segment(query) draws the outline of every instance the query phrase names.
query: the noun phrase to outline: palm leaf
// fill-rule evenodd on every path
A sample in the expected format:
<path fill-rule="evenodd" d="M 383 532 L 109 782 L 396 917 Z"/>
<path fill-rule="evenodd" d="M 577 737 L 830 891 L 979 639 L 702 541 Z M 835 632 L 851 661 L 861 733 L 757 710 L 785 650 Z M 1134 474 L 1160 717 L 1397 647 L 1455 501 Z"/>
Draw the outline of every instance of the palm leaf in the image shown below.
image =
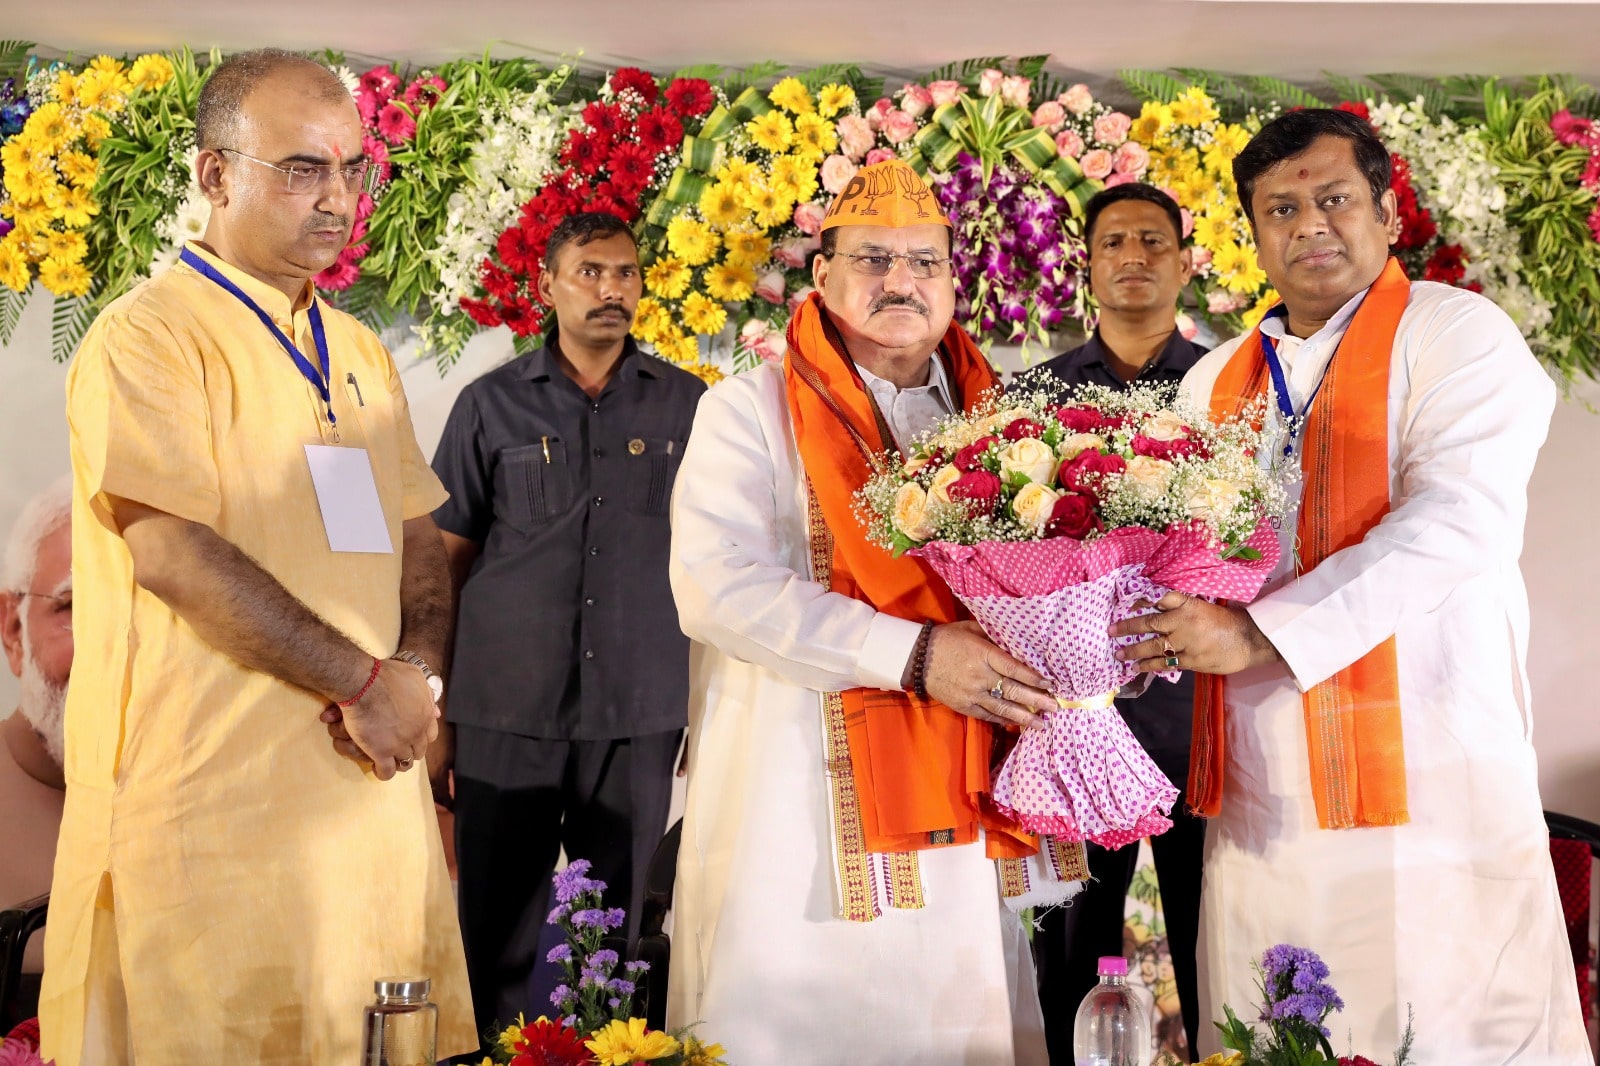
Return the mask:
<path fill-rule="evenodd" d="M 53 358 L 58 362 L 65 362 L 71 357 L 88 328 L 101 308 L 101 302 L 94 288 L 83 297 L 56 297 L 52 313 L 52 344 Z"/>
<path fill-rule="evenodd" d="M 735 98 L 746 89 L 760 82 L 775 78 L 782 73 L 785 68 L 783 64 L 773 61 L 763 61 L 744 68 L 734 70 L 729 72 L 723 87 L 729 99 Z"/>
<path fill-rule="evenodd" d="M 26 73 L 30 51 L 35 47 L 33 42 L 19 40 L 8 39 L 0 41 L 0 78 L 20 77 Z"/>
<path fill-rule="evenodd" d="M 1328 106 L 1327 102 L 1305 89 L 1284 80 L 1265 76 L 1251 76 L 1245 82 L 1263 103 L 1269 99 L 1285 107 L 1322 108 Z"/>
<path fill-rule="evenodd" d="M 1186 84 L 1166 73 L 1155 71 L 1130 69 L 1119 71 L 1118 77 L 1123 83 L 1141 102 L 1170 103 L 1174 100 L 1187 88 Z"/>
<path fill-rule="evenodd" d="M 706 63 L 682 67 L 672 74 L 672 79 L 700 79 L 712 82 L 716 82 L 724 76 L 726 68 L 719 64 Z"/>
<path fill-rule="evenodd" d="M 1324 71 L 1323 77 L 1340 101 L 1363 102 L 1376 96 L 1383 96 L 1382 90 L 1365 79 L 1358 77 L 1348 77 Z"/>
<path fill-rule="evenodd" d="M 0 285 L 0 347 L 9 344 L 21 319 L 23 311 L 29 298 L 29 291 L 18 292 L 7 286 Z"/>
<path fill-rule="evenodd" d="M 1450 112 L 1450 98 L 1435 80 L 1413 75 L 1399 74 L 1371 75 L 1371 80 L 1387 91 L 1391 97 L 1399 100 L 1410 101 L 1421 97 L 1425 112 L 1433 117 L 1440 117 Z"/>
<path fill-rule="evenodd" d="M 949 63 L 928 74 L 927 81 L 953 80 L 965 83 L 974 81 L 984 69 L 998 67 L 1006 60 L 1004 56 L 974 57 L 962 61 Z"/>

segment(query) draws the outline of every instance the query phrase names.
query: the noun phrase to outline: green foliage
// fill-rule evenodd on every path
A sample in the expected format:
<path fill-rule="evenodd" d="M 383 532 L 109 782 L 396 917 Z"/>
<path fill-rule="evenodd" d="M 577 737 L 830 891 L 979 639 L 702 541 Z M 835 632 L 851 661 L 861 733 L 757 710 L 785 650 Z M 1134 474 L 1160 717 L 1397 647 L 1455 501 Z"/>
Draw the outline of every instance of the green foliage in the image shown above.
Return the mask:
<path fill-rule="evenodd" d="M 727 96 L 730 100 L 735 98 L 746 89 L 754 85 L 777 79 L 785 69 L 784 65 L 773 61 L 765 61 L 742 68 L 734 68 L 725 72 L 721 84 Z"/>
<path fill-rule="evenodd" d="M 1118 77 L 1133 95 L 1142 102 L 1171 103 L 1188 87 L 1188 83 L 1163 72 L 1132 69 L 1119 71 Z"/>
<path fill-rule="evenodd" d="M 83 297 L 56 297 L 52 312 L 52 354 L 56 362 L 64 362 L 69 359 L 101 308 L 97 286 Z"/>
<path fill-rule="evenodd" d="M 17 77 L 25 74 L 29 65 L 30 54 L 35 44 L 27 41 L 7 39 L 0 41 L 0 79 Z"/>
<path fill-rule="evenodd" d="M 977 57 L 944 65 L 928 75 L 926 81 L 954 80 L 967 84 L 975 84 L 983 69 L 1000 67 L 1006 60 L 1002 55 L 993 57 Z"/>
<path fill-rule="evenodd" d="M 1392 99 L 1408 101 L 1421 97 L 1425 111 L 1429 116 L 1437 118 L 1450 113 L 1451 97 L 1435 80 L 1412 75 L 1398 74 L 1375 74 L 1370 78 Z"/>
<path fill-rule="evenodd" d="M 4 285 L 0 285 L 0 347 L 8 345 L 19 323 L 29 296 L 28 292 L 17 292 Z"/>
<path fill-rule="evenodd" d="M 1383 96 L 1383 90 L 1366 79 L 1359 77 L 1347 77 L 1324 71 L 1322 76 L 1333 91 L 1335 103 L 1344 101 L 1361 102 L 1373 98 Z"/>

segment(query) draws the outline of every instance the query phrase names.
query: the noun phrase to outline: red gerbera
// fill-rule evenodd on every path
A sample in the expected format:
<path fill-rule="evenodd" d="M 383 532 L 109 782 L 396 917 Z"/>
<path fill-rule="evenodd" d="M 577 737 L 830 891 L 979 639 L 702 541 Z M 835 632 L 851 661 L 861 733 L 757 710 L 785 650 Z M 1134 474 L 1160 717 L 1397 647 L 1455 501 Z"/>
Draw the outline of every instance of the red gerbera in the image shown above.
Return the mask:
<path fill-rule="evenodd" d="M 538 333 L 542 326 L 543 310 L 524 297 L 518 296 L 511 300 L 503 302 L 500 312 L 502 321 L 518 336 L 528 336 Z"/>
<path fill-rule="evenodd" d="M 1370 122 L 1370 113 L 1366 104 L 1358 101 L 1343 101 L 1337 105 L 1337 110 L 1345 111 L 1356 115 L 1365 121 Z"/>
<path fill-rule="evenodd" d="M 656 82 L 652 75 L 638 68 L 619 68 L 609 77 L 610 85 L 614 93 L 621 93 L 627 90 L 635 91 L 643 100 L 646 107 L 655 103 L 658 90 Z"/>
<path fill-rule="evenodd" d="M 598 132 L 576 132 L 571 135 L 560 156 L 560 162 L 571 165 L 587 176 L 596 174 L 609 154 L 611 147 L 610 141 Z"/>
<path fill-rule="evenodd" d="M 709 111 L 715 102 L 715 95 L 710 83 L 704 79 L 694 78 L 680 78 L 674 80 L 665 91 L 665 100 L 680 115 L 688 117 L 698 117 Z"/>
<path fill-rule="evenodd" d="M 407 142 L 414 136 L 416 128 L 415 121 L 411 113 L 399 102 L 391 101 L 382 107 L 377 116 L 376 125 L 380 133 L 394 146 Z"/>
<path fill-rule="evenodd" d="M 638 195 L 652 178 L 655 152 L 638 143 L 625 143 L 614 148 L 609 160 L 608 167 L 613 185 L 626 194 Z"/>
<path fill-rule="evenodd" d="M 631 223 L 638 213 L 636 207 L 625 204 L 608 196 L 597 196 L 586 205 L 585 210 L 593 212 L 611 213 L 626 223 Z"/>
<path fill-rule="evenodd" d="M 523 1026 L 519 1037 L 513 1045 L 513 1066 L 586 1066 L 593 1061 L 576 1030 L 542 1019 Z"/>
<path fill-rule="evenodd" d="M 1425 265 L 1423 275 L 1424 279 L 1454 286 L 1460 285 L 1464 277 L 1467 258 L 1461 245 L 1457 244 L 1446 244 L 1438 247 Z"/>
<path fill-rule="evenodd" d="M 487 327 L 493 327 L 502 324 L 502 318 L 496 309 L 487 301 L 482 301 L 468 297 L 463 297 L 459 302 L 460 308 L 478 324 Z"/>
<path fill-rule="evenodd" d="M 520 274 L 527 272 L 539 260 L 540 250 L 534 243 L 528 231 L 520 226 L 512 226 L 504 231 L 498 239 L 496 248 L 501 260 L 510 271 Z"/>
<path fill-rule="evenodd" d="M 590 103 L 583 109 L 582 116 L 584 121 L 589 128 L 602 134 L 609 140 L 615 140 L 625 125 L 625 119 L 620 105 L 595 101 Z"/>
<path fill-rule="evenodd" d="M 524 205 L 521 214 L 522 225 L 530 229 L 553 229 L 563 218 L 572 213 L 575 206 L 566 192 L 558 186 L 552 184 L 545 187 Z"/>
<path fill-rule="evenodd" d="M 447 89 L 446 83 L 437 76 L 416 78 L 406 90 L 404 96 L 405 101 L 417 110 L 433 106 Z"/>
<path fill-rule="evenodd" d="M 638 119 L 637 126 L 638 141 L 652 156 L 679 145 L 683 139 L 684 132 L 682 124 L 678 118 L 665 108 L 655 107 L 641 114 Z"/>
<path fill-rule="evenodd" d="M 370 125 L 375 119 L 378 112 L 393 96 L 400 83 L 399 77 L 386 65 L 371 68 L 359 77 L 355 96 L 358 109 L 364 122 Z"/>
<path fill-rule="evenodd" d="M 483 265 L 481 276 L 481 283 L 484 291 L 494 298 L 503 301 L 510 300 L 517 291 L 517 280 L 509 273 L 486 258 Z"/>
<path fill-rule="evenodd" d="M 1421 249 L 1437 236 L 1437 227 L 1427 209 L 1421 206 L 1411 180 L 1411 174 L 1408 162 L 1400 155 L 1392 155 L 1392 171 L 1391 188 L 1396 195 L 1402 231 L 1393 246 L 1398 250 Z"/>

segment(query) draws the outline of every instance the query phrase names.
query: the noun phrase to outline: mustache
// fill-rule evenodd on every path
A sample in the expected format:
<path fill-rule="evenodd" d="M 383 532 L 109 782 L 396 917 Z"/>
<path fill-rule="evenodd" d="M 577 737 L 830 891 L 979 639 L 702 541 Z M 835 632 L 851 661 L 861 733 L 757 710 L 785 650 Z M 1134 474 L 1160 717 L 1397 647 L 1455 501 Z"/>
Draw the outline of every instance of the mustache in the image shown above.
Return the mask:
<path fill-rule="evenodd" d="M 870 309 L 873 314 L 888 308 L 901 306 L 909 308 L 925 316 L 929 314 L 928 308 L 919 300 L 912 296 L 904 294 L 884 294 L 874 301 Z"/>
<path fill-rule="evenodd" d="M 349 230 L 353 224 L 350 215 L 338 215 L 320 212 L 310 217 L 305 226 L 305 232 L 315 232 L 335 229 Z"/>
<path fill-rule="evenodd" d="M 609 303 L 595 308 L 586 314 L 586 319 L 592 319 L 600 317 L 608 313 L 614 313 L 627 317 L 628 313 L 625 307 L 619 303 Z"/>

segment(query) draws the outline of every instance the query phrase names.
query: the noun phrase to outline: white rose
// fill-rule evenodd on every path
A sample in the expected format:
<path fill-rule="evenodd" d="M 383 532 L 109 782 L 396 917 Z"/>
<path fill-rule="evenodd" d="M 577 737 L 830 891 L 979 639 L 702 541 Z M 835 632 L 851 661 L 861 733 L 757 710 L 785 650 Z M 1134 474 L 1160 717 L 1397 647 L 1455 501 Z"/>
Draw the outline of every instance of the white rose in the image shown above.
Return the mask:
<path fill-rule="evenodd" d="M 911 540 L 920 542 L 928 539 L 934 533 L 934 527 L 928 516 L 928 494 L 914 481 L 902 485 L 896 493 L 893 520 L 894 527 Z"/>
<path fill-rule="evenodd" d="M 927 465 L 932 459 L 932 454 L 918 457 L 915 456 L 905 461 L 902 467 L 901 475 L 908 478 L 913 476 Z"/>
<path fill-rule="evenodd" d="M 1187 502 L 1188 511 L 1191 517 L 1206 522 L 1219 523 L 1227 519 L 1240 502 L 1242 495 L 1240 488 L 1232 482 L 1223 479 L 1207 478 L 1191 490 Z"/>
<path fill-rule="evenodd" d="M 1160 441 L 1170 441 L 1180 439 L 1186 436 L 1187 424 L 1175 413 L 1168 411 L 1162 411 L 1145 420 L 1139 431 L 1145 436 Z"/>
<path fill-rule="evenodd" d="M 989 431 L 986 423 L 959 423 L 936 437 L 933 442 L 939 447 L 953 453 L 973 443 L 982 436 L 988 435 Z"/>
<path fill-rule="evenodd" d="M 1023 487 L 1012 500 L 1012 508 L 1016 518 L 1037 536 L 1042 535 L 1052 513 L 1053 507 L 1062 494 L 1036 481 Z"/>
<path fill-rule="evenodd" d="M 1022 438 L 1008 445 L 1000 454 L 1000 472 L 1003 480 L 1009 479 L 1010 475 L 1019 473 L 1027 477 L 1030 482 L 1047 483 L 1053 478 L 1057 463 L 1055 452 L 1041 440 L 1034 438 Z"/>
<path fill-rule="evenodd" d="M 1071 434 L 1061 441 L 1057 448 L 1058 455 L 1064 460 L 1071 460 L 1083 451 L 1092 450 L 1106 451 L 1108 445 L 1104 438 L 1094 434 L 1085 433 Z"/>
<path fill-rule="evenodd" d="M 1135 456 L 1127 461 L 1126 469 L 1121 476 L 1122 482 L 1131 486 L 1136 496 L 1146 501 L 1155 501 L 1167 492 L 1174 475 L 1174 467 L 1171 462 L 1146 456 Z"/>
<path fill-rule="evenodd" d="M 927 493 L 930 500 L 949 505 L 951 501 L 947 494 L 948 487 L 961 476 L 962 471 L 952 465 L 947 465 L 939 470 L 934 476 Z"/>

